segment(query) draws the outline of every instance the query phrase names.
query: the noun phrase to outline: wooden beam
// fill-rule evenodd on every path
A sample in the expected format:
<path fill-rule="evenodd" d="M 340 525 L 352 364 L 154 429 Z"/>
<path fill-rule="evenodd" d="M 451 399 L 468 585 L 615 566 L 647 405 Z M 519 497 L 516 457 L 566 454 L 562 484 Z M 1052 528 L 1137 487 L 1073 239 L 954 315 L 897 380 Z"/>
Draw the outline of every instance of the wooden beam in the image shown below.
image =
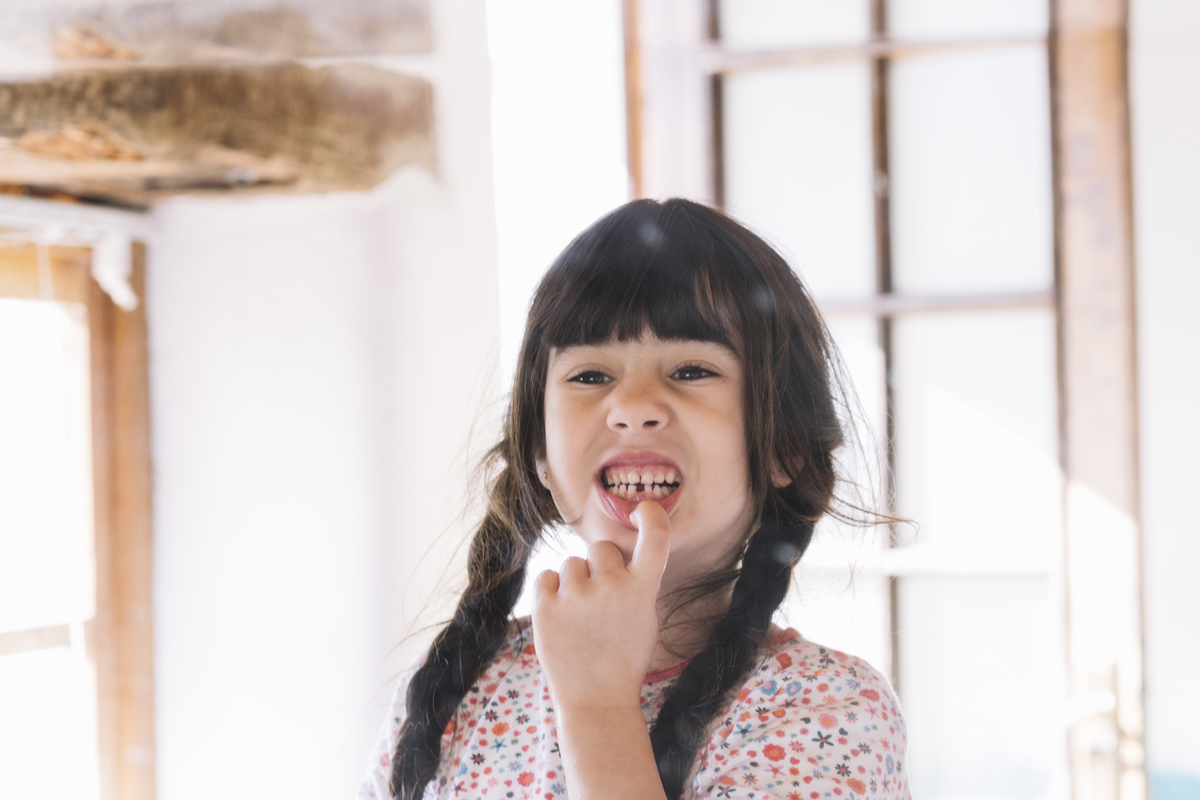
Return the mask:
<path fill-rule="evenodd" d="M 276 60 L 296 58 L 418 53 L 430 50 L 429 0 L 342 0 L 336 4 L 321 0 L 195 0 L 127 0 L 123 2 L 48 0 L 7 11 L 4 33 L 21 41 L 20 51 L 53 52 L 58 66 L 87 65 L 108 61 L 172 64 Z"/>
<path fill-rule="evenodd" d="M 108 198 L 131 205 L 145 205 L 176 193 L 246 191 L 295 192 L 370 189 L 405 163 L 434 167 L 432 93 L 429 82 L 364 64 L 336 64 L 313 69 L 296 63 L 257 65 L 137 66 L 68 73 L 0 85 L 0 136 L 11 140 L 0 151 L 0 184 L 43 187 L 85 197 Z"/>
<path fill-rule="evenodd" d="M 734 50 L 717 47 L 706 49 L 700 53 L 701 65 L 712 74 L 729 74 L 752 70 L 773 69 L 871 59 L 892 59 L 911 56 L 940 54 L 987 49 L 1008 48 L 1016 46 L 1045 43 L 1045 36 L 1032 36 L 950 40 L 940 41 L 893 41 L 876 32 L 874 39 L 859 44 L 799 47 L 767 50 Z"/>
<path fill-rule="evenodd" d="M 625 97 L 627 141 L 627 163 L 633 198 L 643 197 L 642 186 L 643 176 L 643 119 L 642 76 L 641 49 L 638 24 L 639 0 L 623 0 L 622 8 L 623 18 Z"/>
<path fill-rule="evenodd" d="M 47 274 L 39 263 L 38 246 L 31 243 L 6 242 L 4 232 L 0 229 L 0 248 L 3 248 L 4 269 L 0 270 L 0 297 L 12 299 L 47 299 L 48 290 L 53 299 L 63 302 L 88 302 L 87 271 L 90 265 L 91 254 L 89 248 L 52 246 L 46 247 L 43 252 L 49 269 Z"/>
<path fill-rule="evenodd" d="M 93 459 L 95 479 L 97 594 L 96 638 L 101 796 L 104 800 L 153 800 L 155 789 L 155 756 L 151 592 L 152 538 L 151 476 L 146 324 L 143 303 L 132 311 L 119 310 L 93 281 L 88 315 L 92 346 L 93 400 Z M 134 244 L 132 286 L 139 297 L 144 297 L 144 247 Z"/>
<path fill-rule="evenodd" d="M 1122 0 L 1055 0 L 1051 35 L 1054 107 L 1060 346 L 1061 457 L 1066 477 L 1065 514 L 1068 652 L 1072 721 L 1068 732 L 1073 793 L 1078 800 L 1139 800 L 1145 796 L 1142 706 L 1142 644 L 1135 351 L 1134 289 L 1126 68 L 1126 10 Z"/>

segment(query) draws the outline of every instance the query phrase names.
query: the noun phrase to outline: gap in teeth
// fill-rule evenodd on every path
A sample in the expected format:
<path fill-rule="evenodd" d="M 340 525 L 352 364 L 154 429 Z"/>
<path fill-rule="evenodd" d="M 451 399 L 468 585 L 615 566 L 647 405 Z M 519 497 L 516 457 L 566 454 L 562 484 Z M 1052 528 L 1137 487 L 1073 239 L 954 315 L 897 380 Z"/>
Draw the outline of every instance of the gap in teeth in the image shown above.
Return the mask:
<path fill-rule="evenodd" d="M 619 497 L 628 498 L 640 495 L 662 498 L 671 495 L 679 486 L 678 475 L 674 470 L 657 470 L 640 472 L 634 469 L 622 469 L 618 468 L 606 472 L 603 483 L 607 491 Z"/>

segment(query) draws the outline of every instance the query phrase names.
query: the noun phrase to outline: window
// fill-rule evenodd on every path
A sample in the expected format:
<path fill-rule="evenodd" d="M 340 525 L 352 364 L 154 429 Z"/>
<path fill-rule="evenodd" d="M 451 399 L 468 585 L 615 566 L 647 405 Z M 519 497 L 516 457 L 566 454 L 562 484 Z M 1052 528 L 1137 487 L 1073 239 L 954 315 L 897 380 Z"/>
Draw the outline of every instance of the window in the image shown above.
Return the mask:
<path fill-rule="evenodd" d="M 825 313 L 862 403 L 867 433 L 882 446 L 893 513 L 917 522 L 871 537 L 825 525 L 800 568 L 787 619 L 811 638 L 864 656 L 895 680 L 910 725 L 909 778 L 923 797 L 1139 797 L 1141 791 L 1141 692 L 1131 298 L 1122 10 L 1117 3 L 1070 0 L 671 0 L 657 4 L 626 0 L 631 169 L 643 195 L 686 195 L 718 206 L 771 237 L 804 278 Z"/>
<path fill-rule="evenodd" d="M 59 792 L 78 798 L 153 798 L 154 768 L 150 616 L 150 545 L 148 423 L 144 314 L 118 309 L 90 275 L 91 252 L 87 248 L 36 245 L 7 235 L 0 243 L 0 509 L 0 707 L 0 796 L 36 796 L 51 779 Z M 141 248 L 135 248 L 134 285 L 140 295 Z"/>

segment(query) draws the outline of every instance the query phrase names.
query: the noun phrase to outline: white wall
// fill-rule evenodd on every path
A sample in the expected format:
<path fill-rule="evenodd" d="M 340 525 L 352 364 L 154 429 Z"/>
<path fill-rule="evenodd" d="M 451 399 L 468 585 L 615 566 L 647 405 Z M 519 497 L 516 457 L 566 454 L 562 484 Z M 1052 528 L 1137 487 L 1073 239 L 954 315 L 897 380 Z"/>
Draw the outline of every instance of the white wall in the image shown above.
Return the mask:
<path fill-rule="evenodd" d="M 415 648 L 388 657 L 435 588 L 453 544 L 460 539 L 468 431 L 477 423 L 480 443 L 490 441 L 499 329 L 489 126 L 489 92 L 484 7 L 480 0 L 445 0 L 434 5 L 435 53 L 427 58 L 393 60 L 398 68 L 423 72 L 435 85 L 438 175 L 405 169 L 372 193 L 221 201 L 178 198 L 155 210 L 159 232 L 151 243 L 148 280 L 155 480 L 155 641 L 159 787 L 162 800 L 278 797 L 323 799 L 353 795 L 395 672 Z M 441 550 L 421 562 L 434 541 Z"/>
<path fill-rule="evenodd" d="M 502 367 L 509 376 L 517 354 L 532 293 L 545 269 L 572 238 L 603 214 L 630 199 L 630 186 L 626 157 L 624 54 L 621 0 L 488 0 L 489 45 L 493 69 L 493 128 L 503 350 Z"/>
<path fill-rule="evenodd" d="M 1195 566 L 1200 563 L 1200 515 L 1195 500 L 1200 479 L 1200 419 L 1196 416 L 1200 391 L 1200 197 L 1200 50 L 1200 6 L 1192 0 L 1131 0 L 1130 62 L 1138 306 L 1138 343 L 1145 598 L 1148 768 L 1154 800 L 1200 799 L 1200 752 L 1197 748 L 1196 720 L 1200 718 L 1200 696 L 1190 687 L 1195 666 L 1200 663 L 1200 627 L 1196 622 L 1200 593 Z"/>

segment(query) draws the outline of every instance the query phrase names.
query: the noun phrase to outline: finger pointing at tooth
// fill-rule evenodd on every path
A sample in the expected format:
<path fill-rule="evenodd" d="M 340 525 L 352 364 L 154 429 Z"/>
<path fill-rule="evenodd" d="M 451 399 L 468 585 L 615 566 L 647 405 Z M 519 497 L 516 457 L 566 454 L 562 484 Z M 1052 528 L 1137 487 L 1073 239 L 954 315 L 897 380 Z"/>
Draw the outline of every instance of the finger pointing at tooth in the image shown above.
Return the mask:
<path fill-rule="evenodd" d="M 666 566 L 670 550 L 671 531 L 668 515 L 661 505 L 652 501 L 642 501 L 631 515 L 631 519 L 638 527 L 638 535 L 632 559 L 629 568 L 631 572 L 645 579 L 653 581 L 656 589 Z"/>

